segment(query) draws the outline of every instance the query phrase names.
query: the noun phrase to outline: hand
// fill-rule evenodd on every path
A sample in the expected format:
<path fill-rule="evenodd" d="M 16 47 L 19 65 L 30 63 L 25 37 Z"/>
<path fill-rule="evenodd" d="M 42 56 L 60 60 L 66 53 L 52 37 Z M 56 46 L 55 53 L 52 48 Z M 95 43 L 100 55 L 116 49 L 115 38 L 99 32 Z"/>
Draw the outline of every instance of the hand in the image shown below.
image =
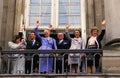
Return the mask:
<path fill-rule="evenodd" d="M 36 27 L 38 28 L 40 24 L 39 21 L 36 21 Z"/>
<path fill-rule="evenodd" d="M 21 44 L 25 44 L 25 39 L 22 39 L 21 42 Z"/>
<path fill-rule="evenodd" d="M 24 50 L 25 49 L 25 45 L 21 44 L 20 47 L 21 50 Z"/>
<path fill-rule="evenodd" d="M 102 29 L 106 29 L 106 21 L 104 21 L 106 20 L 102 21 L 101 25 L 102 23 Z"/>
<path fill-rule="evenodd" d="M 66 25 L 66 29 L 69 29 L 70 25 L 68 22 Z"/>
<path fill-rule="evenodd" d="M 106 25 L 106 21 L 104 21 L 106 20 L 102 21 L 102 26 L 105 26 Z"/>
<path fill-rule="evenodd" d="M 49 25 L 49 28 L 47 29 L 52 30 L 52 25 Z"/>
<path fill-rule="evenodd" d="M 57 53 L 56 56 L 57 57 L 60 55 Z"/>

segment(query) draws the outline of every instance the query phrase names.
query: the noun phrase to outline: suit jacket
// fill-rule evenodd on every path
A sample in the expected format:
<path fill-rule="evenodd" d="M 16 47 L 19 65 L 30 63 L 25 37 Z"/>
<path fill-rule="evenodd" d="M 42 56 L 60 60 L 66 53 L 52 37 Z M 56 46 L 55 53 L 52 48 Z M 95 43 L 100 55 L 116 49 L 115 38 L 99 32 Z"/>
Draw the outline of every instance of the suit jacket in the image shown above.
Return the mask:
<path fill-rule="evenodd" d="M 68 40 L 64 40 L 60 43 L 59 44 L 59 40 L 56 41 L 57 47 L 59 49 L 69 49 L 70 45 L 70 41 Z M 67 59 L 68 58 L 68 54 L 64 56 L 64 59 Z M 61 53 L 61 55 L 65 54 L 63 53 L 65 52 Z"/>
<path fill-rule="evenodd" d="M 26 49 L 38 49 L 41 45 L 41 44 L 39 41 L 35 41 L 34 45 L 33 45 L 31 40 L 30 40 L 26 42 L 28 43 L 27 44 Z"/>
<path fill-rule="evenodd" d="M 98 43 L 98 44 L 97 48 L 100 49 L 102 48 L 101 42 L 103 38 L 105 33 L 105 29 L 103 29 L 99 35 L 98 35 L 96 39 Z M 86 48 L 88 48 L 88 42 L 90 38 L 91 37 L 88 37 L 86 43 Z M 96 43 L 96 45 L 97 45 L 97 44 Z"/>
<path fill-rule="evenodd" d="M 26 49 L 38 49 L 41 45 L 42 44 L 38 41 L 35 41 L 34 45 L 33 46 L 32 40 L 27 40 L 29 41 L 25 41 L 27 42 Z M 27 60 L 31 60 L 30 56 L 34 55 L 32 54 L 25 54 L 25 56 L 29 57 L 27 58 L 25 59 Z"/>
<path fill-rule="evenodd" d="M 60 49 L 69 49 L 70 45 L 70 41 L 68 40 L 64 40 L 60 43 L 59 44 L 59 40 L 56 41 L 57 44 L 57 48 Z"/>

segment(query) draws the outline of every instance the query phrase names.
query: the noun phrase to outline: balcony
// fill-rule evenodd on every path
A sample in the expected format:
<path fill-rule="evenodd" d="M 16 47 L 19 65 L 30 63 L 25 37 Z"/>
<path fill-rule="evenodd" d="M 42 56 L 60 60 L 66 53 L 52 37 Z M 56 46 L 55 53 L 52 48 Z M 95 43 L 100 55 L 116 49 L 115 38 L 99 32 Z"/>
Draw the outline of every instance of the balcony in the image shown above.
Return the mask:
<path fill-rule="evenodd" d="M 39 78 L 37 77 L 42 78 L 79 78 L 77 77 L 84 78 L 97 78 L 114 77 L 120 77 L 120 75 L 119 74 L 115 74 L 103 73 L 102 70 L 102 59 L 101 61 L 103 54 L 103 50 L 99 49 L 100 50 L 91 50 L 87 49 L 85 50 L 5 50 L 7 51 L 3 50 L 2 49 L 0 56 L 1 56 L 0 61 L 1 59 L 0 67 L 1 65 L 0 70 L 0 77 L 5 78 L 29 78 L 27 77 L 35 78 Z M 81 71 L 79 67 L 78 68 L 78 72 L 76 73 L 71 72 L 71 64 L 69 64 L 69 71 L 63 71 L 65 70 L 64 67 L 64 56 L 68 54 L 71 54 L 69 53 L 76 54 L 84 54 L 82 53 L 86 54 L 85 61 L 85 67 L 84 71 Z M 30 54 L 31 56 L 30 57 L 26 56 L 23 58 L 27 59 L 31 59 L 31 69 L 32 69 L 30 73 L 31 74 L 25 74 L 24 72 L 20 73 L 12 74 L 11 71 L 11 61 L 12 61 L 17 58 L 19 57 L 14 57 L 12 56 L 16 54 L 21 55 L 23 55 Z M 53 72 L 49 73 L 49 72 L 44 73 L 46 74 L 41 74 L 40 71 L 36 73 L 34 72 L 33 68 L 35 55 L 38 55 L 39 57 L 39 60 L 45 58 L 43 59 L 54 58 L 54 68 Z M 99 65 L 98 69 L 96 69 L 94 74 L 88 74 L 87 71 L 87 61 L 88 59 L 92 59 L 93 60 L 93 64 L 95 67 L 96 62 L 95 60 L 98 56 L 99 58 Z M 56 73 L 56 61 L 58 58 L 62 60 L 62 73 Z M 82 60 L 80 61 L 84 60 L 80 58 L 77 60 L 79 60 L 77 64 L 80 66 L 81 65 L 79 61 Z M 48 56 L 39 56 L 41 54 L 48 54 Z M 63 54 L 60 56 L 56 56 L 56 54 Z M 77 57 L 71 56 L 70 58 L 79 58 Z M 48 65 L 48 59 L 47 61 L 47 67 Z M 16 70 L 19 72 L 22 70 Z M 39 66 L 40 68 L 40 65 Z M 48 70 L 48 67 L 47 68 Z"/>

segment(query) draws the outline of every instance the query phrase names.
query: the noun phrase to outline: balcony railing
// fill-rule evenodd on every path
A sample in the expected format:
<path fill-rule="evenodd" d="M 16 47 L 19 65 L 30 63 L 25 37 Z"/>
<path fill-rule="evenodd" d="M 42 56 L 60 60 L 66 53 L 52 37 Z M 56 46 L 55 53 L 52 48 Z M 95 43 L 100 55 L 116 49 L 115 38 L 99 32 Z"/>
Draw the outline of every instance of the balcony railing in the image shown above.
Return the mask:
<path fill-rule="evenodd" d="M 38 69 L 40 70 L 40 64 L 42 59 L 46 59 L 47 60 L 46 63 L 47 65 L 46 70 L 46 74 L 57 74 L 56 71 L 56 60 L 61 60 L 62 64 L 61 68 L 62 70 L 63 71 L 59 74 L 66 74 L 64 73 L 70 74 L 74 73 L 72 71 L 72 66 L 71 68 L 72 63 L 70 61 L 67 68 L 65 68 L 65 56 L 68 55 L 68 60 L 76 58 L 78 61 L 77 63 L 78 67 L 77 74 L 82 73 L 86 73 L 87 75 L 87 61 L 89 60 L 93 60 L 93 64 L 96 68 L 95 70 L 95 73 L 102 73 L 102 63 L 101 65 L 102 51 L 103 53 L 102 49 L 93 49 L 77 50 L 67 50 L 63 49 L 65 50 L 1 50 L 0 53 L 1 53 L 0 56 L 1 63 L 0 64 L 1 64 L 0 71 L 1 74 L 12 74 L 11 69 L 12 71 L 11 66 L 12 66 L 11 62 L 13 61 L 17 61 L 14 63 L 18 63 L 17 65 L 22 63 L 23 62 L 24 62 L 23 64 L 25 64 L 25 62 L 26 59 L 29 59 L 31 62 L 31 69 L 30 74 L 37 73 L 34 70 L 34 60 L 35 56 L 38 56 L 38 62 L 39 64 Z M 49 60 L 47 59 L 52 58 L 53 58 L 53 66 L 55 67 L 51 68 L 54 70 L 50 73 L 48 71 L 48 66 L 49 68 L 48 64 Z M 16 72 L 16 74 L 25 74 L 25 65 L 24 65 L 23 66 L 24 70 L 20 70 L 22 69 L 20 67 Z M 81 56 L 76 56 L 75 54 L 85 55 L 84 58 L 79 57 Z M 37 74 L 41 74 L 41 71 L 39 71 L 38 70 Z M 23 58 L 23 61 L 21 61 L 18 60 L 20 59 Z M 98 62 L 99 66 L 98 64 L 97 67 L 96 66 L 96 62 Z M 46 53 L 47 55 L 47 56 L 45 55 Z M 69 55 L 72 54 L 72 56 Z M 58 74 L 60 72 L 59 70 Z M 40 55 L 43 54 L 42 56 Z"/>

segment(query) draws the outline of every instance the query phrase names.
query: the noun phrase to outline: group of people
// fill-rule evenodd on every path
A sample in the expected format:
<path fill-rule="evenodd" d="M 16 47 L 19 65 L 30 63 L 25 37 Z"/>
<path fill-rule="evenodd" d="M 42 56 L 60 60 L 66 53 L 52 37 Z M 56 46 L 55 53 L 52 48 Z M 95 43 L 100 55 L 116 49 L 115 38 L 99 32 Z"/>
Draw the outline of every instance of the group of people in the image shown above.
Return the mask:
<path fill-rule="evenodd" d="M 57 35 L 57 40 L 51 37 L 50 36 L 50 32 L 51 28 L 47 29 L 44 30 L 44 36 L 41 36 L 39 33 L 38 29 L 40 24 L 39 25 L 39 21 L 36 22 L 36 27 L 33 32 L 30 33 L 30 40 L 25 41 L 25 40 L 19 37 L 16 37 L 14 42 L 10 41 L 11 42 L 8 42 L 10 48 L 15 49 L 21 49 L 19 50 L 28 49 L 32 49 L 45 50 L 49 50 L 56 49 L 54 50 L 61 49 L 96 49 L 100 49 L 102 48 L 101 44 L 101 40 L 102 40 L 105 33 L 105 21 L 102 22 L 102 30 L 100 34 L 98 36 L 99 31 L 97 27 L 93 27 L 91 30 L 91 36 L 87 38 L 86 44 L 85 46 L 85 42 L 81 37 L 81 31 L 77 29 L 74 32 L 74 38 L 71 38 L 71 37 L 68 31 L 69 31 L 70 24 L 66 24 L 66 29 L 64 33 L 62 32 L 58 32 Z M 31 69 L 31 59 L 23 59 L 26 56 L 33 56 L 28 53 L 28 54 L 25 55 L 21 54 L 14 54 L 15 58 L 16 57 L 22 56 L 23 58 L 16 58 L 13 62 L 15 63 L 13 67 L 13 73 L 17 73 L 22 71 L 20 70 L 23 68 L 18 65 L 20 65 L 24 67 L 25 64 L 25 68 L 22 72 L 25 72 L 26 74 L 31 73 L 31 70 L 33 70 L 33 72 L 40 72 L 42 74 L 48 73 L 52 73 L 54 70 L 54 62 L 56 62 L 56 73 L 62 73 L 62 71 L 67 71 L 66 72 L 70 71 L 70 67 L 69 67 L 71 64 L 71 71 L 72 73 L 76 73 L 80 72 L 78 70 L 80 67 L 80 71 L 85 71 L 85 60 L 86 54 L 84 53 L 70 53 L 65 55 L 64 58 L 64 69 L 62 70 L 62 59 L 56 57 L 62 56 L 65 54 L 63 53 L 57 53 L 55 54 L 56 58 L 56 61 L 53 57 L 45 58 L 40 58 L 39 60 L 39 57 L 44 56 L 48 57 L 50 55 L 48 54 L 41 54 L 35 55 L 35 59 L 33 63 L 33 69 Z M 95 73 L 95 66 L 93 64 L 93 60 L 87 60 L 87 72 L 90 73 Z M 19 64 L 21 59 L 22 59 L 22 60 L 24 64 Z M 74 56 L 77 58 L 72 58 L 72 56 Z"/>
<path fill-rule="evenodd" d="M 39 62 L 39 57 L 36 55 L 34 55 L 34 57 L 33 61 L 34 59 L 33 63 L 34 61 L 33 65 L 33 69 L 31 69 L 31 65 L 32 61 L 31 62 L 32 59 L 31 58 L 33 54 L 28 54 L 30 53 L 26 54 L 14 54 L 11 56 L 15 58 L 11 60 L 10 69 L 11 71 L 9 72 L 13 74 L 17 74 L 21 73 L 22 75 L 22 73 L 29 74 L 32 72 L 30 71 L 34 69 L 34 72 L 38 72 L 39 63 L 38 60 Z M 24 27 L 21 27 L 21 29 L 19 33 L 17 34 L 19 35 L 15 35 L 13 39 L 13 40 L 8 42 L 8 47 L 9 45 L 10 49 L 15 50 L 22 50 L 29 49 L 27 50 L 37 49 L 41 46 L 41 42 L 40 42 L 36 40 L 36 36 L 34 32 L 31 32 L 29 35 L 29 39 L 27 40 L 26 41 L 24 37 L 23 39 L 24 29 Z M 21 58 L 17 58 L 20 57 L 21 56 Z M 21 59 L 21 63 L 20 61 Z M 25 58 L 26 57 L 28 58 Z"/>

